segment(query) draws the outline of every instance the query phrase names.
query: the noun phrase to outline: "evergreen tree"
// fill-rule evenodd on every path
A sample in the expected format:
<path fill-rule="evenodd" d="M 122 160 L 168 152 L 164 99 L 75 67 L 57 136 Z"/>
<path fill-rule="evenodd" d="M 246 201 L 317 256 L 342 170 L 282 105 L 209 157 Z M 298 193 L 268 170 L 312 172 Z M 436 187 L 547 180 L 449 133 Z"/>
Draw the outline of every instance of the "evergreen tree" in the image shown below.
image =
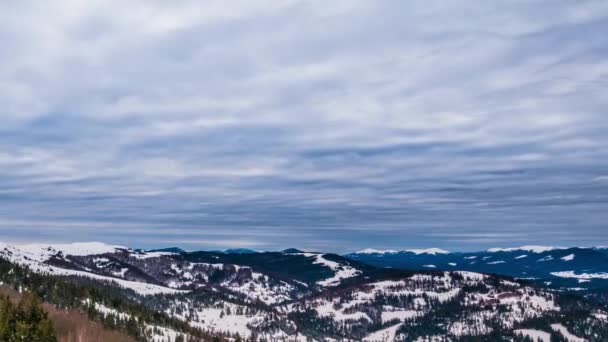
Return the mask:
<path fill-rule="evenodd" d="M 19 303 L 15 306 L 8 297 L 0 297 L 0 340 L 9 342 L 18 341 L 43 342 L 57 342 L 53 326 L 47 314 L 41 306 L 39 299 L 31 293 L 25 293 Z"/>

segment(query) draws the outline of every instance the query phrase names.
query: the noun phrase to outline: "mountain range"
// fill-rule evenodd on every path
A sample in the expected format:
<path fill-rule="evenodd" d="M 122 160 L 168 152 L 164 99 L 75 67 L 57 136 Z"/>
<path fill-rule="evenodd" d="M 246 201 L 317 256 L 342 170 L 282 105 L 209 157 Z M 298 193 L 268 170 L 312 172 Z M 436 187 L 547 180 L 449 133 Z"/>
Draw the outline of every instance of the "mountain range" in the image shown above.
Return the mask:
<path fill-rule="evenodd" d="M 577 289 L 608 288 L 608 248 L 590 248 L 576 247 L 570 248 L 539 246 L 523 246 L 515 248 L 492 248 L 482 252 L 452 253 L 438 249 L 405 251 L 385 251 L 368 249 L 346 255 L 345 257 L 379 267 L 387 267 L 405 269 L 428 269 L 459 270 L 506 275 L 521 279 L 525 279 L 543 286 L 559 289 Z"/>
<path fill-rule="evenodd" d="M 205 251 L 187 252 L 177 248 L 151 250 L 147 251 L 98 243 L 0 245 L 0 281 L 21 291 L 32 291 L 55 307 L 81 310 L 107 327 L 118 330 L 140 341 L 422 341 L 528 341 L 539 338 L 549 341 L 608 341 L 608 296 L 601 289 L 601 278 L 591 276 L 589 282 L 579 282 L 580 278 L 570 278 L 565 275 L 602 274 L 601 258 L 606 256 L 604 249 L 542 249 L 537 248 L 497 249 L 475 253 L 450 253 L 437 249 L 405 251 L 401 252 L 366 250 L 344 256 L 291 249 L 278 252 L 257 252 L 249 250 Z M 530 280 L 541 274 L 566 280 L 575 280 L 578 286 L 547 284 L 549 278 Z M 510 268 L 491 268 L 510 263 Z M 543 271 L 542 265 L 552 265 Z"/>

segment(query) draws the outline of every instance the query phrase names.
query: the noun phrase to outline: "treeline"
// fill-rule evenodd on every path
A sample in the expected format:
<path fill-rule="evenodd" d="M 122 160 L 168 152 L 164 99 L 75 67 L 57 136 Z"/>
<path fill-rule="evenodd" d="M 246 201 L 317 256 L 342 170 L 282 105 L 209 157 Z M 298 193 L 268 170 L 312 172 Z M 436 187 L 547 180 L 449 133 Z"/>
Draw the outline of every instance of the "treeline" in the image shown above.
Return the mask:
<path fill-rule="evenodd" d="M 106 328 L 122 332 L 130 336 L 137 341 L 145 342 L 150 340 L 150 333 L 147 325 L 167 327 L 188 336 L 187 341 L 211 341 L 218 337 L 220 341 L 224 340 L 224 336 L 216 336 L 197 328 L 192 327 L 187 323 L 171 317 L 164 313 L 152 310 L 141 304 L 144 298 L 129 290 L 122 289 L 109 285 L 103 285 L 98 282 L 86 278 L 74 277 L 69 278 L 32 272 L 27 267 L 18 265 L 4 259 L 0 258 L 0 283 L 11 285 L 16 289 L 26 289 L 35 295 L 59 309 L 81 310 L 91 319 L 100 323 Z M 87 303 L 100 303 L 128 315 L 129 319 L 123 320 L 93 311 Z M 154 296 L 151 296 L 144 301 L 154 301 Z M 36 340 L 22 339 L 21 341 L 38 341 Z M 0 341 L 14 341 L 0 338 Z"/>
<path fill-rule="evenodd" d="M 16 305 L 8 296 L 0 295 L 0 341 L 12 342 L 17 341 L 40 342 L 56 342 L 57 340 L 53 325 L 46 312 L 42 307 L 39 299 L 33 294 L 26 292 Z"/>

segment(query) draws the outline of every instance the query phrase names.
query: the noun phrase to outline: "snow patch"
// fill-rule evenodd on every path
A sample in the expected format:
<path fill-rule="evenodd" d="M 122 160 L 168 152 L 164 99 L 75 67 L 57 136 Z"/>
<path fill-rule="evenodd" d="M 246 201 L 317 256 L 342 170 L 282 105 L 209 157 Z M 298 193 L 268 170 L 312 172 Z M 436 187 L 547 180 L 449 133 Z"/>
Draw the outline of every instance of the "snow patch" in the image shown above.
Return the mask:
<path fill-rule="evenodd" d="M 412 249 L 404 251 L 413 253 L 417 255 L 424 254 L 436 255 L 437 254 L 449 254 L 449 251 L 437 248 L 429 248 L 427 249 Z"/>
<path fill-rule="evenodd" d="M 491 248 L 486 251 L 492 253 L 501 252 L 525 251 L 536 253 L 541 253 L 558 249 L 564 249 L 563 247 L 545 246 L 538 246 L 528 245 L 530 246 L 525 246 L 510 248 Z"/>
<path fill-rule="evenodd" d="M 499 260 L 501 261 L 488 262 L 487 264 L 489 265 L 502 264 L 506 263 L 505 261 Z"/>
<path fill-rule="evenodd" d="M 418 317 L 422 315 L 422 312 L 414 310 L 400 310 L 396 311 L 383 311 L 381 315 L 382 322 L 384 323 L 397 319 L 402 322 L 403 321 L 407 319 L 410 319 Z"/>
<path fill-rule="evenodd" d="M 357 252 L 354 254 L 392 254 L 397 253 L 396 251 L 392 250 L 379 250 L 370 248 L 366 248 L 366 249 Z"/>
<path fill-rule="evenodd" d="M 312 254 L 316 256 L 315 264 L 320 264 L 329 268 L 333 270 L 336 274 L 332 277 L 316 283 L 322 286 L 334 286 L 339 285 L 341 280 L 354 277 L 362 273 L 360 271 L 348 265 L 342 265 L 336 262 L 325 259 L 323 254 Z"/>
<path fill-rule="evenodd" d="M 372 333 L 364 338 L 363 341 L 368 342 L 374 342 L 393 341 L 395 340 L 396 334 L 401 325 L 401 323 L 400 323 L 384 329 L 380 330 L 376 332 Z"/>
<path fill-rule="evenodd" d="M 554 331 L 558 331 L 559 332 L 570 342 L 587 342 L 587 340 L 582 338 L 580 338 L 570 333 L 566 327 L 561 324 L 552 324 L 551 327 Z"/>
<path fill-rule="evenodd" d="M 559 272 L 551 272 L 551 275 L 553 275 L 557 277 L 567 278 L 584 279 L 590 280 L 591 279 L 608 279 L 608 273 L 603 272 L 599 273 L 587 273 L 577 274 L 573 271 L 563 271 Z"/>
<path fill-rule="evenodd" d="M 574 259 L 575 257 L 574 253 L 569 255 L 565 256 L 561 258 L 560 259 L 564 261 L 570 261 Z"/>
<path fill-rule="evenodd" d="M 534 341 L 549 342 L 551 341 L 551 334 L 543 331 L 531 329 L 519 329 L 514 331 L 515 334 L 521 335 L 525 337 L 526 336 L 530 338 Z"/>

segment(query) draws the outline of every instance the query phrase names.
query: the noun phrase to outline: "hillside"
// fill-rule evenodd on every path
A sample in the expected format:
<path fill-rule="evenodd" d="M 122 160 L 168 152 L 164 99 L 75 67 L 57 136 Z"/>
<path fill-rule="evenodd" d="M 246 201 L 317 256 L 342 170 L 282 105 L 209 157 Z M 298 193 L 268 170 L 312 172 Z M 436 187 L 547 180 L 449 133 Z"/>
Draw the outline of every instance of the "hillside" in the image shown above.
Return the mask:
<path fill-rule="evenodd" d="M 108 341 L 119 342 L 136 342 L 133 338 L 119 332 L 104 328 L 101 323 L 93 321 L 82 311 L 71 309 L 59 309 L 48 303 L 42 303 L 41 308 L 46 314 L 52 325 L 52 334 L 58 342 L 77 342 L 81 341 L 94 342 L 104 342 Z M 23 294 L 8 286 L 0 286 L 0 296 L 7 298 L 16 306 L 23 300 Z M 52 338 L 47 340 L 52 342 Z"/>
<path fill-rule="evenodd" d="M 541 246 L 525 246 L 517 248 L 493 248 L 486 251 L 466 253 L 450 253 L 446 251 L 439 253 L 432 253 L 416 251 L 391 251 L 365 250 L 345 256 L 351 259 L 379 267 L 388 267 L 402 269 L 426 269 L 459 270 L 506 275 L 530 281 L 542 286 L 560 289 L 601 289 L 608 288 L 608 249 L 600 248 L 565 248 Z"/>
<path fill-rule="evenodd" d="M 0 280 L 33 292 L 56 307 L 82 312 L 105 327 L 120 331 L 138 341 L 222 340 L 287 341 L 332 341 L 343 340 L 386 341 L 467 341 L 472 339 L 494 341 L 524 341 L 525 335 L 544 334 L 558 340 L 569 334 L 591 341 L 608 339 L 608 313 L 601 301 L 591 301 L 575 294 L 566 293 L 505 277 L 466 271 L 413 271 L 379 268 L 333 254 L 316 253 L 293 250 L 266 253 L 157 251 L 149 252 L 122 247 L 88 243 L 65 245 L 5 245 L 0 254 L 5 261 L 0 262 Z"/>

